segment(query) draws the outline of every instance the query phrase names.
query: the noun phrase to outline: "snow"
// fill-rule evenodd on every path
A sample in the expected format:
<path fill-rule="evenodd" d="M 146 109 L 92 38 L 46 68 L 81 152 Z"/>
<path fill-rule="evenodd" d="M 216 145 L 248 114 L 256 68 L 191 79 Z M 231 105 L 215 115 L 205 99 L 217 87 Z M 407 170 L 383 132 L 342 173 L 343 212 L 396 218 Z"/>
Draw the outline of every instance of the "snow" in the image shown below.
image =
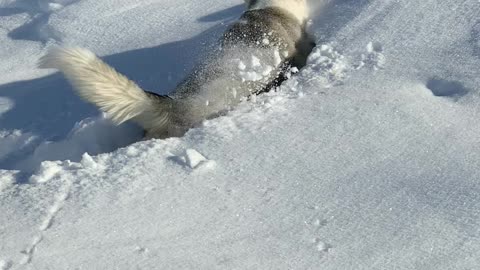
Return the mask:
<path fill-rule="evenodd" d="M 76 97 L 61 76 L 36 69 L 35 62 L 55 42 L 90 48 L 146 89 L 165 94 L 179 82 L 202 54 L 208 51 L 225 28 L 243 12 L 242 0 L 211 0 L 207 6 L 191 0 L 40 1 L 0 0 L 0 215 L 0 269 L 400 269 L 476 269 L 480 267 L 480 139 L 480 19 L 480 2 L 473 0 L 416 1 L 380 0 L 334 0 L 314 14 L 309 29 L 316 37 L 317 44 L 306 65 L 275 91 L 248 100 L 219 118 L 209 120 L 180 138 L 141 141 L 142 131 L 132 124 L 115 127 L 99 112 Z M 252 68 L 251 58 L 233 63 L 240 71 Z"/>
<path fill-rule="evenodd" d="M 194 169 L 208 162 L 212 163 L 211 162 L 213 161 L 208 160 L 201 154 L 194 149 L 187 149 L 185 155 L 185 161 L 188 166 L 192 169 Z"/>
<path fill-rule="evenodd" d="M 281 63 L 281 59 L 280 54 L 278 50 L 273 50 L 273 52 L 269 52 L 262 58 L 267 59 L 272 58 L 270 63 L 266 62 L 262 62 L 255 54 L 242 56 L 249 59 L 233 59 L 232 66 L 237 66 L 237 73 L 239 80 L 244 81 L 260 81 L 270 77 L 268 75 L 274 70 L 274 66 L 279 66 Z M 272 54 L 270 58 L 270 54 Z"/>

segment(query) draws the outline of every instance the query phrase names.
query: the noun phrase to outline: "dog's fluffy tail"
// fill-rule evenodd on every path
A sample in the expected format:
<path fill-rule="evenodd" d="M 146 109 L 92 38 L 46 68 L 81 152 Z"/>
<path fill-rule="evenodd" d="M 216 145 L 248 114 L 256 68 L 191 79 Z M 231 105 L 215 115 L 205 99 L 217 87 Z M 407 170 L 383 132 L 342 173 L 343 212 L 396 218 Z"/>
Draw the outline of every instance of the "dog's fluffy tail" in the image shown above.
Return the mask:
<path fill-rule="evenodd" d="M 165 124 L 168 120 L 170 98 L 153 94 L 142 90 L 139 86 L 115 70 L 100 59 L 95 54 L 88 50 L 80 48 L 54 48 L 39 60 L 39 68 L 54 68 L 60 70 L 72 85 L 80 97 L 89 102 L 95 105 L 107 114 L 117 125 L 131 119 L 138 123 L 148 130 L 154 128 L 159 128 Z"/>

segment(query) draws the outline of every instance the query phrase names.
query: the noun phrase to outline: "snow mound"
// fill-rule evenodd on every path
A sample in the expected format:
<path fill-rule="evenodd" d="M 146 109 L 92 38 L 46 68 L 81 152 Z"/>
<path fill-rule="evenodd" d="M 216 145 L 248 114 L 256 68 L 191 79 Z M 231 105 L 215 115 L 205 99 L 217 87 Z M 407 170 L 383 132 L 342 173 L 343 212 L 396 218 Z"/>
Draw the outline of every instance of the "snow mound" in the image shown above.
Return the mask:
<path fill-rule="evenodd" d="M 140 128 L 135 128 L 131 125 L 124 125 L 116 126 L 104 116 L 94 118 L 88 118 L 76 124 L 68 136 L 64 140 L 56 142 L 43 142 L 36 147 L 34 152 L 27 158 L 19 162 L 16 166 L 24 171 L 33 171 L 44 161 L 67 160 L 78 162 L 85 152 L 94 155 L 112 151 L 130 144 L 141 139 L 143 134 Z"/>

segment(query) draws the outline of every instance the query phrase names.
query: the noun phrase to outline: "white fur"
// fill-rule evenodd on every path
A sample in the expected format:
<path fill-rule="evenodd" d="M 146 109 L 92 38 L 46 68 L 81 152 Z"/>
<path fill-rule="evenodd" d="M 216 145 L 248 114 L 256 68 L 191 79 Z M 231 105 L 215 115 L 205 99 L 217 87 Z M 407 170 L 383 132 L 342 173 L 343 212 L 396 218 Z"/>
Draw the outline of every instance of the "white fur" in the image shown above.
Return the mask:
<path fill-rule="evenodd" d="M 97 106 L 109 116 L 115 123 L 119 124 L 131 119 L 139 116 L 150 107 L 154 105 L 152 99 L 136 84 L 117 72 L 88 50 L 79 48 L 56 48 L 51 50 L 44 56 L 40 59 L 39 66 L 42 68 L 53 68 L 61 70 L 72 84 L 78 95 L 87 101 Z"/>
<path fill-rule="evenodd" d="M 263 9 L 269 7 L 277 7 L 287 11 L 291 13 L 302 23 L 308 18 L 309 12 L 306 2 L 306 0 L 261 0 L 257 1 L 252 5 L 250 7 L 250 2 L 253 0 L 244 0 L 250 10 Z"/>

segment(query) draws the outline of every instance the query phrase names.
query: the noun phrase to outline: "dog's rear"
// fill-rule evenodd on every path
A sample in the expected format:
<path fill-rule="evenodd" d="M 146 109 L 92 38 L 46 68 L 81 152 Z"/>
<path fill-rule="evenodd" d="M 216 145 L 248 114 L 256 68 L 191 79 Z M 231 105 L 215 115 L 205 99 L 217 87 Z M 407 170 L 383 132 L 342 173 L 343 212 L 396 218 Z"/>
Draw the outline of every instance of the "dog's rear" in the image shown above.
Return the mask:
<path fill-rule="evenodd" d="M 170 98 L 156 95 L 143 90 L 135 83 L 105 63 L 89 50 L 78 48 L 56 48 L 49 51 L 49 53 L 42 57 L 39 62 L 39 67 L 44 68 L 52 68 L 60 70 L 70 82 L 78 95 L 85 100 L 95 105 L 109 116 L 115 124 L 120 124 L 128 120 L 133 120 L 139 124 L 146 130 L 160 130 L 164 128 L 168 121 L 169 113 L 168 109 L 171 105 L 172 100 Z"/>
<path fill-rule="evenodd" d="M 266 62 L 271 62 L 273 72 L 265 73 L 265 78 L 261 83 L 255 82 L 255 87 L 265 87 L 278 76 L 282 64 L 297 55 L 301 54 L 298 45 L 304 37 L 304 26 L 307 15 L 306 0 L 246 0 L 247 12 L 242 16 L 241 21 L 233 25 L 224 35 L 222 53 L 202 65 L 182 84 L 177 88 L 172 97 L 160 96 L 143 90 L 137 85 L 105 63 L 88 50 L 77 48 L 56 48 L 40 59 L 40 68 L 54 68 L 60 70 L 70 82 L 79 96 L 102 109 L 117 125 L 131 119 L 141 125 L 146 131 L 148 137 L 165 137 L 182 135 L 188 128 L 204 119 L 216 114 L 227 106 L 234 105 L 241 100 L 236 93 L 230 97 L 224 94 L 226 84 L 230 84 L 231 89 L 242 89 L 241 96 L 245 96 L 256 91 L 242 79 L 234 80 L 233 73 L 224 72 L 231 69 L 228 62 L 232 56 L 250 52 L 252 48 L 261 54 L 273 48 L 284 50 L 284 55 L 266 58 Z M 258 41 L 252 40 L 261 37 L 260 32 L 274 36 L 272 37 L 280 42 L 257 46 Z"/>

